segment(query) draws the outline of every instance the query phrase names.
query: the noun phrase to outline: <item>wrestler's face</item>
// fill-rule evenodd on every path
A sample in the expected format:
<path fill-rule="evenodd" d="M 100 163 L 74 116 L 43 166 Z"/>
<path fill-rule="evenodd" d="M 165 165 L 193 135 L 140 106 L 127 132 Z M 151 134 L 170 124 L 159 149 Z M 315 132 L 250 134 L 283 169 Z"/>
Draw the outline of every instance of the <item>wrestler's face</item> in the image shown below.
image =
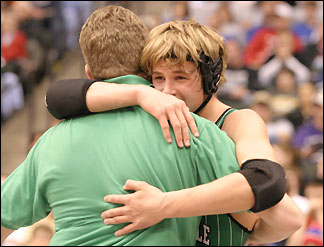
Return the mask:
<path fill-rule="evenodd" d="M 160 60 L 159 62 L 153 65 L 152 81 L 156 89 L 164 93 L 172 95 L 184 101 L 191 111 L 195 111 L 201 104 L 206 97 L 204 94 L 200 74 L 198 70 L 192 62 L 186 62 L 182 64 L 171 65 L 164 60 Z"/>

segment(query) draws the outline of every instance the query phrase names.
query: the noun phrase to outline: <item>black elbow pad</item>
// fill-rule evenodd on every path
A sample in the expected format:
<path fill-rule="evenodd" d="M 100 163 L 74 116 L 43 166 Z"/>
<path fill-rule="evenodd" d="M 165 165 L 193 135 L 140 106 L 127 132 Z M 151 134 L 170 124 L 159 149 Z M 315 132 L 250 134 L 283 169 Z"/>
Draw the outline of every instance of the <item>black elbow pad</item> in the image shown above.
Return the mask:
<path fill-rule="evenodd" d="M 67 79 L 65 80 L 60 80 L 52 84 L 48 90 L 45 97 L 45 102 L 47 109 L 55 118 L 60 119 L 65 119 L 78 116 L 91 114 L 87 107 L 86 102 L 86 93 L 91 84 L 99 80 L 81 79 Z"/>
<path fill-rule="evenodd" d="M 243 163 L 239 172 L 244 175 L 251 187 L 254 194 L 255 200 L 255 204 L 253 208 L 251 208 L 251 212 L 259 212 L 267 209 L 277 204 L 283 197 L 286 191 L 286 181 L 285 172 L 282 166 L 275 162 L 265 159 L 251 159 L 253 160 L 248 160 Z"/>

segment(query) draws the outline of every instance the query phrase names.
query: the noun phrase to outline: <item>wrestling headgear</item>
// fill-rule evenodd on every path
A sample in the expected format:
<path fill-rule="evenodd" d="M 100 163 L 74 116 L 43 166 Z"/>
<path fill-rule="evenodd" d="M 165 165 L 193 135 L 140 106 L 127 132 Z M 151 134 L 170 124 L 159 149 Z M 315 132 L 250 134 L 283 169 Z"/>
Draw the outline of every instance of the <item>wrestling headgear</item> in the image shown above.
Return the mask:
<path fill-rule="evenodd" d="M 222 54 L 222 50 L 220 50 L 219 58 L 217 58 L 215 62 L 208 56 L 204 54 L 204 52 L 201 53 L 200 56 L 201 61 L 199 63 L 199 67 L 202 78 L 203 89 L 205 94 L 208 95 L 208 96 L 200 106 L 194 112 L 194 113 L 198 113 L 204 108 L 211 98 L 213 94 L 215 94 L 218 88 L 218 84 L 220 80 L 221 74 L 223 67 Z"/>

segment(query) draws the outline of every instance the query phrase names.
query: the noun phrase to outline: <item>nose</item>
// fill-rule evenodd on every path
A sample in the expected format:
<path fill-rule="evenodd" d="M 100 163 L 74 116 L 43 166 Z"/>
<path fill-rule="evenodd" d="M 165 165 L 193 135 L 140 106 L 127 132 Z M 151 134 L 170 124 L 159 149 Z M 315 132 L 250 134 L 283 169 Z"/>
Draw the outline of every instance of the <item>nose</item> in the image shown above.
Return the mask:
<path fill-rule="evenodd" d="M 176 91 L 173 84 L 172 80 L 167 80 L 169 79 L 165 80 L 164 87 L 162 91 L 162 92 L 167 94 L 174 95 L 176 94 Z"/>

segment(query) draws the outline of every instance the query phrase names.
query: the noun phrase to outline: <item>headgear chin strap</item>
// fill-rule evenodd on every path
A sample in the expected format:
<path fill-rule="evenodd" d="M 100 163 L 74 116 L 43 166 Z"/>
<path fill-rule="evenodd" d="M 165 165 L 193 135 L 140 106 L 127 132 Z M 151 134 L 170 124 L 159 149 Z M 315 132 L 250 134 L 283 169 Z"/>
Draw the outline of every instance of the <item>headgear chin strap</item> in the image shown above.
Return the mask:
<path fill-rule="evenodd" d="M 203 102 L 194 112 L 196 114 L 198 114 L 206 105 L 210 100 L 213 95 L 212 92 Z"/>
<path fill-rule="evenodd" d="M 214 62 L 210 57 L 206 55 L 205 55 L 203 51 L 200 55 L 201 62 L 199 62 L 200 74 L 201 72 L 203 87 L 204 93 L 208 95 L 208 96 L 198 108 L 193 113 L 198 114 L 206 105 L 210 100 L 213 94 L 215 94 L 218 88 L 217 84 L 220 80 L 223 64 L 221 56 L 221 49 L 220 51 L 220 55 L 218 59 Z"/>

